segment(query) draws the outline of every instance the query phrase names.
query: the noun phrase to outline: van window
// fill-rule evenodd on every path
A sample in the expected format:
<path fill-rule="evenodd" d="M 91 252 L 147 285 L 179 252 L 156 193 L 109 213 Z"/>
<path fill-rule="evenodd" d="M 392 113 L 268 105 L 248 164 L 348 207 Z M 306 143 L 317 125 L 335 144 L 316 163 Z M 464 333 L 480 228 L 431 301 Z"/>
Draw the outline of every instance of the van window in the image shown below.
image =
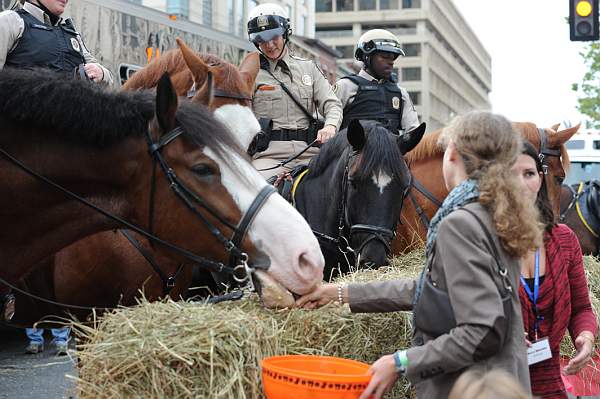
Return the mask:
<path fill-rule="evenodd" d="M 594 140 L 593 143 L 593 149 L 596 150 L 600 150 L 600 140 Z"/>
<path fill-rule="evenodd" d="M 580 150 L 585 148 L 585 140 L 569 140 L 565 145 L 567 149 L 576 150 Z"/>
<path fill-rule="evenodd" d="M 568 174 L 564 184 L 574 184 L 578 183 L 582 181 L 589 181 L 594 179 L 598 179 L 600 175 L 600 162 L 571 162 Z"/>

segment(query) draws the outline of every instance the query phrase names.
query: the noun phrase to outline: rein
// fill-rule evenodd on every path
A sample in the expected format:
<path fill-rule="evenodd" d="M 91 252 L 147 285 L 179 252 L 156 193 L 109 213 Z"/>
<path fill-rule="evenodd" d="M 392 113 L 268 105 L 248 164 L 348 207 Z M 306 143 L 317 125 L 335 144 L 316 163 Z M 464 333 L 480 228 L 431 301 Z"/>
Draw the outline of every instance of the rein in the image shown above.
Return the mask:
<path fill-rule="evenodd" d="M 259 172 L 273 170 L 282 167 L 298 158 L 299 157 L 303 154 L 310 148 L 318 142 L 318 141 L 319 140 L 315 139 L 299 152 L 284 160 L 272 167 L 262 169 L 258 169 Z"/>
<path fill-rule="evenodd" d="M 237 227 L 227 222 L 199 196 L 181 182 L 162 156 L 160 150 L 184 133 L 183 128 L 177 127 L 163 136 L 155 143 L 147 129 L 146 136 L 150 155 L 153 157 L 153 169 L 150 201 L 149 232 L 97 206 L 80 196 L 33 170 L 0 147 L 0 155 L 28 174 L 117 223 L 147 238 L 153 243 L 157 243 L 167 248 L 174 253 L 214 273 L 226 273 L 232 276 L 236 282 L 248 285 L 251 291 L 255 291 L 252 279 L 252 273 L 257 269 L 267 269 L 268 266 L 255 265 L 251 268 L 247 262 L 249 256 L 238 247 L 241 242 L 254 218 L 266 201 L 275 190 L 272 186 L 266 185 L 259 193 L 250 206 Z M 152 219 L 154 206 L 155 182 L 156 175 L 154 171 L 158 161 L 173 191 L 186 205 L 205 225 L 209 230 L 224 246 L 226 251 L 230 254 L 229 265 L 210 260 L 162 239 L 152 234 Z M 197 210 L 194 203 L 199 205 L 221 221 L 234 232 L 232 239 L 227 239 L 222 232 Z M 62 304 L 44 299 L 18 289 L 1 278 L 1 283 L 30 297 L 60 306 L 89 310 L 94 308 Z M 14 297 L 8 293 L 0 303 L 6 320 L 9 321 L 13 316 L 7 309 L 7 304 L 14 306 Z M 156 272 L 163 278 L 162 272 Z M 153 265 L 154 261 L 148 261 Z"/>

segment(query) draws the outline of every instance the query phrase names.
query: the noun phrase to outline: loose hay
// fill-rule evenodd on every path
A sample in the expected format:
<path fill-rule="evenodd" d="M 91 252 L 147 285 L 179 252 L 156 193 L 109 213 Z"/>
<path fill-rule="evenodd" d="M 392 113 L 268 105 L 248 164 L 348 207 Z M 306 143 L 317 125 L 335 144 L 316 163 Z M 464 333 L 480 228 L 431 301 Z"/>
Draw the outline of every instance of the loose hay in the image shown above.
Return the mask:
<path fill-rule="evenodd" d="M 78 347 L 79 364 L 78 393 L 80 398 L 102 397 L 165 398 L 197 397 L 208 398 L 263 398 L 259 362 L 264 357 L 287 354 L 309 354 L 330 355 L 372 362 L 382 355 L 410 346 L 410 313 L 401 312 L 382 314 L 351 314 L 348 309 L 333 304 L 318 310 L 268 310 L 259 305 L 254 296 L 241 301 L 211 305 L 201 305 L 183 302 L 140 303 L 137 307 L 119 309 L 103 316 L 95 329 L 81 325 L 76 326 L 87 342 Z M 423 264 L 422 251 L 393 259 L 392 266 L 374 271 L 360 271 L 344 277 L 345 282 L 356 282 L 393 279 L 417 275 Z M 600 279 L 600 262 L 586 258 L 593 294 L 599 295 Z M 401 398 L 415 396 L 404 379 L 387 398 Z M 597 311 L 599 301 L 594 298 Z"/>

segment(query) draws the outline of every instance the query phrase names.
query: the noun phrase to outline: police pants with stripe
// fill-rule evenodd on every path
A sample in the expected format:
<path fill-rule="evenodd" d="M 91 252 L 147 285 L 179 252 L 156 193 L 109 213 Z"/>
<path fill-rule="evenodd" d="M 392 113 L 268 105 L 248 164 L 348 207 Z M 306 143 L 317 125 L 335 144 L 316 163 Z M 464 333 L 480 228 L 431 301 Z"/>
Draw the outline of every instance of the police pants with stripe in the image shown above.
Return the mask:
<path fill-rule="evenodd" d="M 263 171 L 260 170 L 274 167 L 279 163 L 291 157 L 306 148 L 307 144 L 303 141 L 271 141 L 267 149 L 260 153 L 255 154 L 252 161 L 252 164 L 266 180 L 273 176 L 281 173 L 290 171 L 296 166 L 304 164 L 308 164 L 311 158 L 319 153 L 319 148 L 313 147 L 309 148 L 306 152 L 296 159 L 282 167 Z"/>

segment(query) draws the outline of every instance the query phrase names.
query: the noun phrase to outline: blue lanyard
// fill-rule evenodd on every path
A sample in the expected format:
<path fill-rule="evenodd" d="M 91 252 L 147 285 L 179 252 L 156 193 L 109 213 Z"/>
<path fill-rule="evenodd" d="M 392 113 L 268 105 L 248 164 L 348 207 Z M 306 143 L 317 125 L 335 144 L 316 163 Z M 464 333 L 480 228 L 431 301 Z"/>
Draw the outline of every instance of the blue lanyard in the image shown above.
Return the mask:
<path fill-rule="evenodd" d="M 539 297 L 540 263 L 540 250 L 538 249 L 535 253 L 534 281 L 534 287 L 533 294 L 531 291 L 523 276 L 520 276 L 520 280 L 527 294 L 530 301 L 531 301 L 536 319 L 534 326 L 535 338 L 537 341 L 538 329 L 539 325 L 543 318 L 539 313 L 537 306 L 537 301 Z"/>

